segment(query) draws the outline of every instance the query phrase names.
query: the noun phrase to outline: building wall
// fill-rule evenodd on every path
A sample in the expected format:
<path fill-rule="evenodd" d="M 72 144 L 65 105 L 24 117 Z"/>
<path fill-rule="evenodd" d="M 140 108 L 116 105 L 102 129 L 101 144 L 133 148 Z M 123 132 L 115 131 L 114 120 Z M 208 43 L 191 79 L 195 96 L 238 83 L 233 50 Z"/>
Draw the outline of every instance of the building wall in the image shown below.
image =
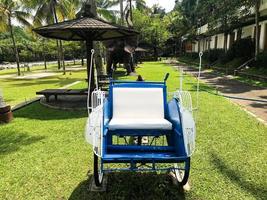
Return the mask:
<path fill-rule="evenodd" d="M 208 38 L 204 38 L 199 41 L 195 41 L 194 44 L 193 46 L 192 44 L 192 52 L 198 52 L 199 48 L 198 49 L 198 45 L 200 45 L 200 51 L 205 51 L 209 49 L 209 45 L 210 45 L 210 49 L 215 49 L 216 39 L 217 36 L 217 49 L 223 49 L 224 47 L 224 37 L 225 37 L 223 33 L 222 33 L 215 35 L 211 36 Z M 267 50 L 267 19 L 266 21 L 260 22 L 260 51 Z M 250 25 L 248 26 L 242 27 L 242 31 L 241 38 L 245 38 L 249 37 L 251 38 L 255 38 L 255 25 Z M 231 38 L 230 33 L 227 37 L 227 48 L 228 50 L 231 46 Z M 238 40 L 237 39 L 237 35 L 238 30 L 234 30 L 234 41 Z"/>
<path fill-rule="evenodd" d="M 224 34 L 222 33 L 217 35 L 218 38 L 217 49 L 220 49 L 224 48 Z"/>
<path fill-rule="evenodd" d="M 254 38 L 254 28 L 255 26 L 254 25 L 250 25 L 250 26 L 243 27 L 242 29 L 242 33 L 241 38 L 245 38 L 249 37 Z"/>
<path fill-rule="evenodd" d="M 216 37 L 217 39 L 217 49 L 221 49 L 224 48 L 224 37 L 225 37 L 223 33 L 222 33 L 215 35 L 211 36 L 208 38 L 204 38 L 199 41 L 195 41 L 193 45 L 192 46 L 192 52 L 198 52 L 199 48 L 200 50 L 201 51 L 205 51 L 209 49 L 214 49 L 216 44 Z M 263 51 L 263 50 L 267 50 L 267 19 L 266 21 L 260 22 L 260 50 Z M 242 31 L 241 38 L 245 38 L 249 37 L 251 38 L 255 38 L 255 24 L 247 26 L 243 27 L 242 26 Z M 260 12 L 261 16 L 267 16 L 267 0 L 261 0 Z M 199 34 L 205 34 L 208 30 L 208 25 L 206 24 L 198 29 Z M 231 37 L 229 34 L 227 37 L 227 48 L 228 50 L 231 46 Z M 234 41 L 236 41 L 238 36 L 238 30 L 234 30 Z"/>

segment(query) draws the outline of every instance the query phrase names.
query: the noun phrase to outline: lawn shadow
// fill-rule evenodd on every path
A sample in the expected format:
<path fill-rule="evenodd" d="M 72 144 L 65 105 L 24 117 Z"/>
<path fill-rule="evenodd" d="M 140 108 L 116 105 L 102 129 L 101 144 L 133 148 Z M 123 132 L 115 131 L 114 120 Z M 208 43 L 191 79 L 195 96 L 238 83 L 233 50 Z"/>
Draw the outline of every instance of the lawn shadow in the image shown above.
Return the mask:
<path fill-rule="evenodd" d="M 120 70 L 116 70 L 114 73 L 113 78 L 115 80 L 117 80 L 121 77 L 127 77 L 127 75 L 126 70 L 122 69 L 124 70 L 118 69 Z"/>
<path fill-rule="evenodd" d="M 250 103 L 249 105 L 253 107 L 254 108 L 258 108 L 263 110 L 263 112 L 267 113 L 267 103 L 259 103 L 255 102 L 257 103 Z"/>
<path fill-rule="evenodd" d="M 241 172 L 237 169 L 232 168 L 225 163 L 219 156 L 213 153 L 212 152 L 211 158 L 212 156 L 212 163 L 221 173 L 221 174 L 229 179 L 235 184 L 237 184 L 241 188 L 249 193 L 255 197 L 255 199 L 266 199 L 267 195 L 267 191 L 266 187 L 262 185 L 258 185 L 254 182 L 248 182 L 245 177 L 242 176 Z M 255 169 L 250 169 L 253 170 Z"/>
<path fill-rule="evenodd" d="M 24 133 L 19 133 L 15 131 L 11 130 L 13 131 L 9 131 L 6 133 L 0 134 L 0 155 L 5 155 L 17 151 L 23 146 L 31 145 L 32 144 L 44 139 L 46 137 L 42 136 L 30 136 Z"/>
<path fill-rule="evenodd" d="M 31 104 L 21 109 L 14 112 L 15 119 L 16 118 L 25 118 L 29 119 L 46 120 L 60 120 L 80 118 L 84 118 L 88 116 L 87 112 L 85 111 L 79 111 L 59 110 L 45 107 L 38 102 Z"/>
<path fill-rule="evenodd" d="M 77 200 L 98 199 L 96 200 L 105 199 L 128 199 L 135 200 L 133 199 L 143 200 L 156 200 L 167 199 L 171 200 L 173 199 L 177 200 L 181 200 L 185 199 L 184 191 L 177 186 L 173 184 L 171 178 L 167 174 L 145 173 L 139 173 L 123 172 L 119 173 L 112 173 L 108 175 L 107 192 L 93 192 L 89 191 L 90 178 L 94 178 L 90 175 L 88 180 L 82 181 L 74 190 L 68 200 Z"/>
<path fill-rule="evenodd" d="M 52 86 L 55 87 L 61 87 L 66 85 L 67 84 L 72 83 L 78 81 L 82 80 L 81 79 L 75 78 L 65 78 L 57 77 L 57 75 L 53 76 L 47 77 L 44 77 L 36 79 L 3 79 L 2 82 L 5 82 L 14 87 L 21 87 L 22 83 L 24 87 L 38 85 L 46 85 L 57 84 L 57 86 Z"/>

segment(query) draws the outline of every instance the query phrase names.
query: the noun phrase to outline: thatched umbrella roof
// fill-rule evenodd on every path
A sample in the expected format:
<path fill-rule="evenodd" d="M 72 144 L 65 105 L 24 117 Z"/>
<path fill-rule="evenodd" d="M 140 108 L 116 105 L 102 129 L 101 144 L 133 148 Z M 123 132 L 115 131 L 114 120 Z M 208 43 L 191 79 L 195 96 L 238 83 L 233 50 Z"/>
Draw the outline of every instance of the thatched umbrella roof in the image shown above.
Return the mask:
<path fill-rule="evenodd" d="M 106 22 L 100 19 L 89 17 L 84 17 L 80 18 L 49 25 L 34 29 L 34 31 L 41 35 L 45 37 L 64 40 L 73 41 L 85 41 L 89 40 L 94 41 L 100 41 L 128 37 L 133 36 L 137 36 L 138 32 L 132 29 L 125 27 Z"/>

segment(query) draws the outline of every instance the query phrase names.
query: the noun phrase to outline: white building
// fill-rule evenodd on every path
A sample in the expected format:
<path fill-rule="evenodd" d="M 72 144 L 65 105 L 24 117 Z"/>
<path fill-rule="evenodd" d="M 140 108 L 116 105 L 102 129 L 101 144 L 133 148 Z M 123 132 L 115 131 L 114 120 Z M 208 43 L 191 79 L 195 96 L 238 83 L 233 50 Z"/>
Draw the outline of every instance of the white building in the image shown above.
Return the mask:
<path fill-rule="evenodd" d="M 186 52 L 192 52 L 205 51 L 209 49 L 223 49 L 224 45 L 225 37 L 227 37 L 227 49 L 229 49 L 233 43 L 235 41 L 240 38 L 246 38 L 251 37 L 249 38 L 255 39 L 255 21 L 256 20 L 252 19 L 250 24 L 248 25 L 244 25 L 244 26 L 234 30 L 233 32 L 227 35 L 223 33 L 219 33 L 215 35 L 203 37 L 203 38 L 193 42 L 187 42 L 185 45 Z M 261 18 L 260 25 L 260 51 L 262 51 L 267 50 L 267 0 L 261 0 L 260 13 Z M 204 34 L 208 32 L 208 26 L 207 24 L 199 28 L 198 33 L 201 35 L 206 35 Z"/>

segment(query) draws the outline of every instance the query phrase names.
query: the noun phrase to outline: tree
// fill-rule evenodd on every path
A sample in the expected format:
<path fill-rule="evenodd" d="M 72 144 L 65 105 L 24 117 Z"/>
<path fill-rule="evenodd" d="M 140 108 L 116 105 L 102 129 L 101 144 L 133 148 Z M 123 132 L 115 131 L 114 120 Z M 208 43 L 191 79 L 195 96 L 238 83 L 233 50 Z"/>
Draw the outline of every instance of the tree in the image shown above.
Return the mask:
<path fill-rule="evenodd" d="M 108 0 L 96 0 L 97 13 L 99 17 L 111 22 L 115 23 L 119 20 L 118 19 L 116 15 L 118 14 L 118 11 L 111 9 L 113 7 L 119 4 L 120 3 L 119 0 L 112 0 L 114 1 Z"/>
<path fill-rule="evenodd" d="M 5 31 L 9 31 L 11 37 L 13 48 L 14 53 L 16 60 L 18 75 L 19 76 L 21 75 L 20 66 L 19 54 L 14 35 L 14 33 L 12 21 L 14 19 L 26 26 L 30 27 L 32 25 L 26 19 L 30 18 L 30 14 L 20 9 L 20 5 L 23 3 L 21 1 L 9 0 L 0 0 L 0 30 Z"/>
<path fill-rule="evenodd" d="M 140 11 L 143 11 L 148 9 L 148 8 L 146 4 L 145 0 L 135 0 L 136 4 L 136 9 Z"/>
<path fill-rule="evenodd" d="M 139 38 L 139 42 L 142 43 L 146 43 L 153 47 L 154 54 L 154 58 L 157 59 L 158 57 L 158 50 L 163 47 L 164 43 L 166 42 L 170 35 L 170 34 L 167 28 L 169 27 L 168 19 L 167 15 L 162 16 L 162 13 L 153 12 L 149 9 L 140 11 L 141 10 L 135 9 L 133 11 L 134 18 L 133 23 L 136 30 L 140 32 Z M 156 9 L 152 10 L 155 11 Z"/>
<path fill-rule="evenodd" d="M 119 0 L 120 4 L 120 12 L 121 18 L 120 16 L 121 25 L 124 25 L 124 17 L 123 4 L 123 0 Z"/>
<path fill-rule="evenodd" d="M 73 17 L 73 9 L 78 5 L 78 1 L 72 0 L 60 0 L 62 1 L 54 0 L 26 0 L 26 4 L 32 9 L 36 9 L 36 13 L 33 21 L 35 26 L 39 26 L 43 25 L 44 20 L 47 24 L 57 23 L 60 21 L 62 21 L 70 16 Z M 57 40 L 56 43 L 57 43 L 58 51 L 58 67 L 60 70 L 61 66 L 61 60 L 62 62 L 63 70 L 63 74 L 65 74 L 64 52 L 62 42 L 61 40 Z"/>

